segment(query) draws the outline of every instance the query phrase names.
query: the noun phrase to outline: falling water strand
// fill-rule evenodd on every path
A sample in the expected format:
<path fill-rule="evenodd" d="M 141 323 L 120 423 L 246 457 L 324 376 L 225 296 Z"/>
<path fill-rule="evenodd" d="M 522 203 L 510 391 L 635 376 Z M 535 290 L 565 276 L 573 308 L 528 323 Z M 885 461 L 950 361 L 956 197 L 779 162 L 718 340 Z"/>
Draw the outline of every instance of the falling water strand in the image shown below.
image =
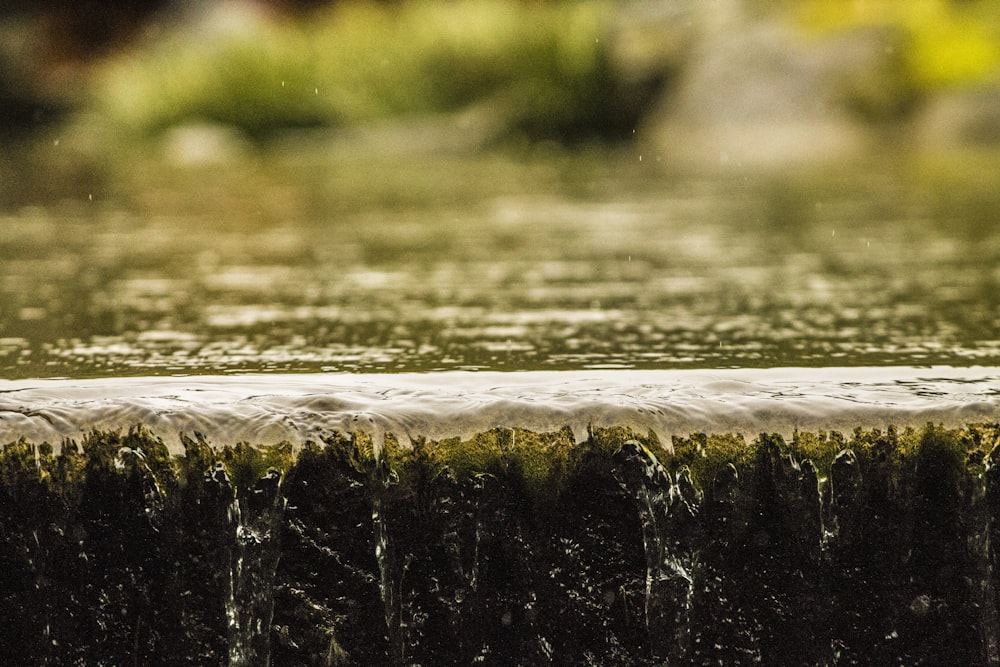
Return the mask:
<path fill-rule="evenodd" d="M 268 667 L 270 660 L 270 632 L 274 600 L 273 593 L 275 572 L 280 554 L 280 529 L 286 501 L 281 493 L 281 473 L 271 468 L 256 484 L 245 499 L 237 491 L 229 507 L 229 521 L 234 530 L 234 543 L 230 563 L 230 577 L 226 607 L 229 639 L 229 667 Z"/>
<path fill-rule="evenodd" d="M 974 514 L 976 523 L 971 550 L 976 554 L 977 574 L 974 594 L 981 613 L 980 634 L 983 642 L 985 663 L 993 667 L 1000 665 L 1000 620 L 998 616 L 996 575 L 997 571 L 997 555 L 1000 543 L 995 516 L 995 509 L 1000 501 L 1000 442 L 996 442 L 986 457 L 984 473 L 979 480 L 980 484 L 976 491 L 976 510 Z"/>
<path fill-rule="evenodd" d="M 372 477 L 372 519 L 375 529 L 376 539 L 375 554 L 380 576 L 379 585 L 385 612 L 385 619 L 390 648 L 390 660 L 393 665 L 402 665 L 404 653 L 403 629 L 401 622 L 401 597 L 399 577 L 397 573 L 396 561 L 385 509 L 386 496 L 395 479 L 384 451 L 385 447 L 384 433 L 378 431 L 373 434 L 358 431 L 353 434 L 355 439 L 366 440 L 370 442 L 374 463 Z"/>
<path fill-rule="evenodd" d="M 647 568 L 646 579 L 645 619 L 648 635 L 655 652 L 671 660 L 682 660 L 690 649 L 691 615 L 694 590 L 693 570 L 695 558 L 681 549 L 675 531 L 682 528 L 681 524 L 692 519 L 697 512 L 697 496 L 685 470 L 679 473 L 675 482 L 650 451 L 637 442 L 629 440 L 616 455 L 616 476 L 623 489 L 636 500 L 641 521 Z"/>

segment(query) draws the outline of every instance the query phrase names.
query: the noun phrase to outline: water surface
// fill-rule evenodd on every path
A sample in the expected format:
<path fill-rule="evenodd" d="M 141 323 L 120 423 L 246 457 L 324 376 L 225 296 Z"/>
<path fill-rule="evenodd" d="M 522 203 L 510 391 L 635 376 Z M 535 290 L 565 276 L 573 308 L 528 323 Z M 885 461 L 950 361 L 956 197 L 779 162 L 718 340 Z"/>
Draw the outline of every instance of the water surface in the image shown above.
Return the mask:
<path fill-rule="evenodd" d="M 140 157 L 88 166 L 47 158 L 28 164 L 8 156 L 3 173 L 13 176 L 0 191 L 0 376 L 9 378 L 125 376 L 241 372 L 380 372 L 466 370 L 639 369 L 1000 364 L 1000 177 L 995 158 L 890 156 L 857 163 L 778 172 L 681 173 L 639 148 L 569 152 L 539 148 L 487 154 L 362 153 L 304 140 L 251 153 L 225 164 L 179 165 Z"/>

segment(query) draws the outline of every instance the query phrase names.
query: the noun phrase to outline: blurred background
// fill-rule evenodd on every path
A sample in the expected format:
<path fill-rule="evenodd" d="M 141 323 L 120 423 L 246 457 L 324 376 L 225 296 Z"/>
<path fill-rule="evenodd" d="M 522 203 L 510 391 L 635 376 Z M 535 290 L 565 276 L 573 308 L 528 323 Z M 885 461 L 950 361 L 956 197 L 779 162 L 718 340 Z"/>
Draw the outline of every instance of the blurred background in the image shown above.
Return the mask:
<path fill-rule="evenodd" d="M 1000 7 L 987 0 L 617 0 L 413 0 L 374 2 L 349 0 L 135 0 L 124 3 L 14 0 L 0 8 L 0 118 L 5 135 L 27 134 L 66 124 L 141 142 L 192 124 L 216 126 L 219 137 L 262 141 L 293 128 L 341 128 L 444 114 L 460 114 L 467 144 L 521 138 L 573 144 L 593 140 L 650 140 L 671 157 L 716 161 L 726 152 L 730 160 L 816 159 L 859 148 L 877 138 L 918 144 L 963 143 L 993 144 L 999 140 Z"/>
<path fill-rule="evenodd" d="M 0 374 L 11 376 L 246 370 L 422 370 L 448 368 L 640 367 L 995 362 L 1000 351 L 1000 244 L 995 217 L 1000 198 L 1000 4 L 989 0 L 244 0 L 11 1 L 0 9 Z"/>

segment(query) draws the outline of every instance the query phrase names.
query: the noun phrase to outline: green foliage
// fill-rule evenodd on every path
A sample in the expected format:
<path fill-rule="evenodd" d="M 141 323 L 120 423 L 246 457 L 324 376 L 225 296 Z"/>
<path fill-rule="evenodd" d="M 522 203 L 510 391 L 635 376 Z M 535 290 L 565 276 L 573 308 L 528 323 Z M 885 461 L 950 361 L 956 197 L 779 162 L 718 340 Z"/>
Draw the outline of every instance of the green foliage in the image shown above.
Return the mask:
<path fill-rule="evenodd" d="M 853 2 L 849 0 L 806 0 L 795 9 L 800 25 L 814 31 L 825 32 L 868 26 L 885 26 L 898 30 L 903 37 L 898 47 L 902 49 L 903 69 L 900 75 L 908 78 L 910 83 L 921 90 L 980 81 L 995 74 L 1000 63 L 1000 12 L 996 3 L 989 0 L 973 0 L 965 2 L 946 0 L 871 0 L 864 2 Z"/>
<path fill-rule="evenodd" d="M 827 477 L 835 457 L 848 446 L 843 435 L 838 432 L 801 432 L 795 431 L 790 446 L 790 451 L 800 461 L 811 460 L 817 468 L 818 475 L 822 478 Z"/>
<path fill-rule="evenodd" d="M 337 3 L 329 10 L 299 22 L 259 21 L 233 34 L 201 36 L 181 32 L 163 39 L 144 52 L 124 54 L 100 70 L 92 107 L 118 124 L 139 132 L 153 132 L 177 123 L 197 121 L 231 124 L 257 136 L 287 127 L 344 125 L 396 116 L 458 110 L 479 103 L 495 122 L 533 133 L 557 135 L 611 121 L 597 105 L 612 99 L 602 36 L 607 12 L 603 3 L 597 1 L 524 4 L 475 0 L 421 2 L 413 0 L 392 6 L 358 2 Z"/>

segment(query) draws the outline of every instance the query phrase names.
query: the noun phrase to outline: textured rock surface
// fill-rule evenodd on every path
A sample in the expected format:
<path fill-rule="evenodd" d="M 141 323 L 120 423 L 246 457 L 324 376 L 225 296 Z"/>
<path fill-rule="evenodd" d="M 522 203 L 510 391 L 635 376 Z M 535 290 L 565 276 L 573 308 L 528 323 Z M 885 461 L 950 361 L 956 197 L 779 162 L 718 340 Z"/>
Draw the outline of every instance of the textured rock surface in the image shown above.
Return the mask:
<path fill-rule="evenodd" d="M 0 456 L 0 658 L 5 664 L 296 665 L 599 664 L 603 665 L 684 664 L 997 664 L 998 540 L 997 425 L 797 435 L 790 441 L 766 433 L 750 443 L 735 435 L 677 438 L 668 454 L 657 441 L 622 428 L 595 429 L 580 443 L 569 429 L 548 433 L 496 428 L 467 440 L 419 441 L 411 448 L 341 434 L 293 453 L 290 447 L 211 447 L 202 437 L 184 438 L 185 455 L 173 456 L 147 430 L 95 433 L 55 455 L 47 444 L 9 443 Z"/>

